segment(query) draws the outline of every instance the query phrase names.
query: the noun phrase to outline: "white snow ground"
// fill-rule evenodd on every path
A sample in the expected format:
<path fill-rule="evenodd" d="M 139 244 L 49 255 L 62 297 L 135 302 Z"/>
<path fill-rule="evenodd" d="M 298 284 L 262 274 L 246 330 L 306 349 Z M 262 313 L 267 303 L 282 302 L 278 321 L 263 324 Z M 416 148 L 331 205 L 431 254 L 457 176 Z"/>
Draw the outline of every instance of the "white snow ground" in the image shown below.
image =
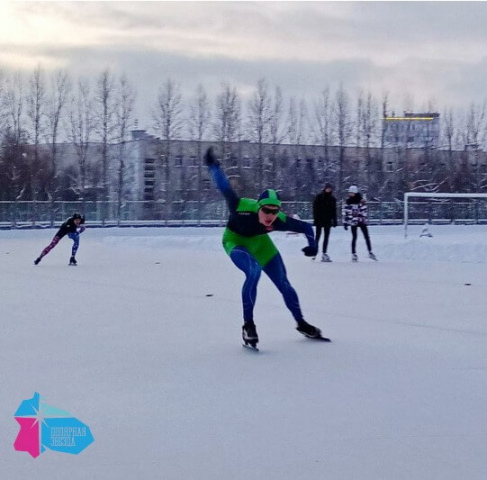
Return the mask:
<path fill-rule="evenodd" d="M 63 479 L 266 480 L 370 480 L 482 480 L 487 478 L 487 328 L 487 226 L 430 227 L 434 238 L 419 238 L 420 226 L 411 228 L 406 241 L 401 227 L 371 227 L 371 235 L 378 263 L 366 259 L 363 238 L 358 241 L 359 264 L 349 262 L 350 232 L 334 229 L 329 250 L 333 264 L 314 263 L 302 255 L 303 237 L 272 234 L 284 257 L 290 279 L 298 291 L 306 319 L 333 339 L 332 345 L 302 339 L 276 290 L 264 274 L 259 287 L 255 316 L 261 341 L 259 355 L 240 347 L 241 316 L 240 291 L 242 276 L 220 248 L 221 229 L 89 229 L 82 235 L 77 268 L 67 266 L 72 241 L 65 239 L 36 267 L 31 263 L 56 231 L 0 231 L 0 479 L 5 480 Z M 12 448 L 19 428 L 13 417 L 20 402 L 38 391 L 49 404 L 69 411 L 90 427 L 96 441 L 77 457 L 48 450 L 36 459 Z"/>

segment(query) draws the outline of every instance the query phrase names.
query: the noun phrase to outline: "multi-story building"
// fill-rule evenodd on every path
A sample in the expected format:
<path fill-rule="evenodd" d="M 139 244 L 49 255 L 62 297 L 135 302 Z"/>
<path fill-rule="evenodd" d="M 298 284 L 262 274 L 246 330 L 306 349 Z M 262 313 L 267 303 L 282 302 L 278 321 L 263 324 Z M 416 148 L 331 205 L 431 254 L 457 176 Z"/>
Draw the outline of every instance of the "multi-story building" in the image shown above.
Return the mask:
<path fill-rule="evenodd" d="M 440 117 L 439 113 L 404 113 L 404 116 L 400 117 L 393 116 L 383 118 L 383 129 L 384 147 L 398 147 L 422 149 L 435 149 L 439 147 L 440 131 Z"/>

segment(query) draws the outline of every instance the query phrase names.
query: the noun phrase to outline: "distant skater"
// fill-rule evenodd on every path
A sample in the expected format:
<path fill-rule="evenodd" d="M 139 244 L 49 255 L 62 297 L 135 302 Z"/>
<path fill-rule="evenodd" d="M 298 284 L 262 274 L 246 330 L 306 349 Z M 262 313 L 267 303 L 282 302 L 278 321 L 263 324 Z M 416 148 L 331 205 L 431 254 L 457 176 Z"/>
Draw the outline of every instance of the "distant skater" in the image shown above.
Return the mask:
<path fill-rule="evenodd" d="M 254 321 L 253 313 L 257 295 L 257 287 L 262 271 L 266 273 L 282 295 L 285 303 L 297 323 L 297 331 L 310 338 L 321 339 L 321 331 L 304 320 L 297 294 L 288 279 L 285 267 L 281 256 L 268 234 L 272 230 L 291 231 L 305 234 L 309 245 L 302 249 L 305 255 L 311 257 L 316 255 L 317 249 L 312 226 L 306 222 L 286 216 L 281 210 L 281 201 L 276 191 L 271 189 L 264 190 L 257 200 L 248 198 L 241 198 L 235 193 L 230 184 L 213 152 L 213 148 L 209 148 L 205 155 L 205 161 L 216 186 L 225 198 L 229 209 L 229 219 L 223 235 L 223 247 L 236 267 L 246 275 L 242 290 L 243 318 L 242 337 L 246 345 L 256 346 L 259 340 Z"/>
<path fill-rule="evenodd" d="M 316 241 L 318 249 L 322 230 L 323 230 L 324 235 L 321 262 L 332 262 L 327 252 L 331 228 L 337 227 L 336 199 L 333 195 L 332 184 L 326 183 L 322 192 L 317 195 L 316 196 L 313 203 L 313 213 L 314 223 L 316 230 Z"/>
<path fill-rule="evenodd" d="M 343 208 L 343 224 L 346 231 L 349 225 L 351 227 L 352 239 L 351 247 L 352 251 L 352 261 L 357 263 L 358 259 L 356 252 L 357 231 L 360 227 L 365 240 L 369 254 L 369 258 L 378 261 L 372 250 L 372 246 L 367 226 L 368 220 L 368 208 L 365 200 L 360 194 L 357 186 L 353 185 L 349 187 L 349 198 L 347 199 Z"/>
<path fill-rule="evenodd" d="M 84 217 L 77 213 L 76 213 L 63 223 L 49 245 L 45 248 L 34 262 L 35 266 L 39 264 L 44 256 L 45 256 L 56 246 L 63 237 L 67 235 L 73 242 L 71 256 L 69 261 L 69 265 L 76 266 L 77 262 L 75 258 L 79 245 L 79 235 L 84 232 L 85 228 L 83 225 L 85 221 Z"/>

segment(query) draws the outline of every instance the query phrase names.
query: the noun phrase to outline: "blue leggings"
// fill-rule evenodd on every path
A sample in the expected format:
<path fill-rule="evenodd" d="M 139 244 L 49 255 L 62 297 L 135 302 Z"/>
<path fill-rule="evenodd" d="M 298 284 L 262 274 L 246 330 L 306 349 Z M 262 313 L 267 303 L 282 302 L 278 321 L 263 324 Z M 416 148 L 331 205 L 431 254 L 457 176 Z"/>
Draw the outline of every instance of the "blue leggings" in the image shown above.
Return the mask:
<path fill-rule="evenodd" d="M 72 240 L 73 240 L 72 253 L 73 258 L 76 254 L 79 246 L 79 233 L 77 232 L 73 233 L 68 233 L 68 237 Z"/>
<path fill-rule="evenodd" d="M 303 319 L 298 297 L 296 292 L 289 282 L 284 264 L 280 254 L 275 255 L 270 262 L 263 268 L 247 250 L 243 247 L 235 247 L 230 254 L 230 258 L 237 267 L 245 273 L 246 278 L 242 288 L 243 317 L 245 322 L 253 322 L 253 311 L 257 294 L 257 285 L 259 281 L 262 269 L 264 271 L 282 294 L 286 305 L 291 312 L 295 320 L 299 322 Z"/>

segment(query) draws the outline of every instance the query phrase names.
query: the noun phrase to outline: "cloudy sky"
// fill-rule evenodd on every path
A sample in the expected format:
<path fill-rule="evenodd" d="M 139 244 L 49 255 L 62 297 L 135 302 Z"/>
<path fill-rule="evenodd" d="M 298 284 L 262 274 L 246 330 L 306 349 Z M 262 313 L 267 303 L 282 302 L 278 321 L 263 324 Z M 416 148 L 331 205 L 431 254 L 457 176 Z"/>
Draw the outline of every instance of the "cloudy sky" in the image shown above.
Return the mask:
<path fill-rule="evenodd" d="M 169 77 L 180 84 L 185 96 L 193 95 L 198 84 L 202 84 L 210 96 L 217 95 L 223 81 L 235 87 L 243 97 L 248 96 L 260 78 L 266 78 L 270 86 L 280 86 L 286 98 L 317 98 L 325 85 L 335 89 L 341 82 L 352 95 L 362 89 L 380 97 L 384 91 L 388 91 L 398 112 L 408 104 L 421 111 L 430 101 L 441 111 L 448 107 L 464 107 L 471 102 L 487 99 L 487 2 L 137 2 L 0 2 L 0 66 L 4 71 L 23 70 L 29 73 L 40 63 L 45 70 L 65 68 L 73 75 L 95 76 L 108 67 L 115 74 L 126 73 L 137 88 L 139 104 L 148 106 L 155 101 L 159 87 Z"/>

